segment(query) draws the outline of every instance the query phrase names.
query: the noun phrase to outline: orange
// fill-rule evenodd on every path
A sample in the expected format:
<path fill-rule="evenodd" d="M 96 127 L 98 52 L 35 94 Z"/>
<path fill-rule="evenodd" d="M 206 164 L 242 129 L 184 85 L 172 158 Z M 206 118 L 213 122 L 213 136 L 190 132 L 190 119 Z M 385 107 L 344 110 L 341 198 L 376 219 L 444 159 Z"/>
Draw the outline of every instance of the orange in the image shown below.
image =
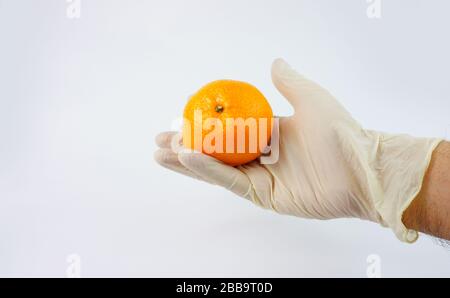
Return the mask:
<path fill-rule="evenodd" d="M 210 155 L 227 164 L 234 166 L 245 164 L 258 158 L 266 148 L 270 140 L 273 123 L 273 115 L 271 107 L 262 93 L 256 88 L 248 83 L 231 80 L 218 80 L 207 84 L 190 98 L 184 110 L 183 139 L 183 146 Z"/>

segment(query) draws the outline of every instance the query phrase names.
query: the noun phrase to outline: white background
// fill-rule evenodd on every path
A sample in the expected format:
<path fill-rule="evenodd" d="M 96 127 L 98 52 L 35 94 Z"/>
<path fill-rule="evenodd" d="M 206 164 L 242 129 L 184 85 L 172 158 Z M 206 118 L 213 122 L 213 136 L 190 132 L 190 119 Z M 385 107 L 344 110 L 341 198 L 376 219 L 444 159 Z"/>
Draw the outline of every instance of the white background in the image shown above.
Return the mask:
<path fill-rule="evenodd" d="M 390 231 L 371 223 L 355 220 L 314 221 L 282 216 L 260 209 L 224 190 L 186 178 L 159 167 L 153 160 L 154 137 L 159 131 L 170 130 L 172 121 L 181 115 L 187 97 L 203 84 L 214 79 L 229 78 L 247 81 L 257 86 L 268 97 L 276 115 L 290 114 L 291 108 L 270 83 L 270 64 L 275 57 L 283 57 L 299 71 L 327 87 L 365 127 L 392 132 L 404 132 L 419 136 L 443 136 L 450 131 L 449 37 L 450 3 L 444 0 L 383 0 L 381 19 L 368 19 L 366 0 L 252 1 L 233 0 L 209 1 L 143 1 L 81 0 L 81 19 L 67 19 L 65 0 L 0 0 L 0 276 L 66 276 L 67 255 L 78 254 L 81 258 L 81 276 L 166 276 L 243 277 L 366 276 L 367 256 L 375 253 L 381 257 L 381 276 L 450 276 L 450 252 L 425 235 L 414 245 L 401 244 Z"/>

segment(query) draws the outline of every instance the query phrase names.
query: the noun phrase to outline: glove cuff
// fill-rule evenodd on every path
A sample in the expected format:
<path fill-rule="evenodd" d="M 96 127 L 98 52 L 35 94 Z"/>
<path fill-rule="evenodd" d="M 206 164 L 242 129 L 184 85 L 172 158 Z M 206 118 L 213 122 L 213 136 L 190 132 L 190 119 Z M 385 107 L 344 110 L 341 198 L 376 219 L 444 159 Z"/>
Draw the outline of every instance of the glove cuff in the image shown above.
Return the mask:
<path fill-rule="evenodd" d="M 406 228 L 402 221 L 402 217 L 404 212 L 419 193 L 422 187 L 423 180 L 431 161 L 432 153 L 443 139 L 416 138 L 406 135 L 401 135 L 379 134 L 378 145 L 374 170 L 378 179 L 378 184 L 382 190 L 382 195 L 373 197 L 375 208 L 381 219 L 381 224 L 390 227 L 401 241 L 411 243 L 415 242 L 419 236 L 417 231 Z"/>

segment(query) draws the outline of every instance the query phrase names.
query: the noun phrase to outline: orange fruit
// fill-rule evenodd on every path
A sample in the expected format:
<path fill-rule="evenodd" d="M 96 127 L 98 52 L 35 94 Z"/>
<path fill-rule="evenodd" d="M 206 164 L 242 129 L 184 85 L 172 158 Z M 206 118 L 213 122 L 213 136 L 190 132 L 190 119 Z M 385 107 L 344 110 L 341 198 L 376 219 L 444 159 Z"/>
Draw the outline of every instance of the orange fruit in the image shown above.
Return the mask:
<path fill-rule="evenodd" d="M 190 98 L 184 110 L 183 137 L 183 146 L 210 155 L 227 164 L 234 166 L 245 164 L 258 158 L 265 150 L 270 140 L 273 123 L 273 115 L 271 107 L 262 93 L 256 88 L 248 83 L 231 80 L 218 80 L 207 84 Z"/>

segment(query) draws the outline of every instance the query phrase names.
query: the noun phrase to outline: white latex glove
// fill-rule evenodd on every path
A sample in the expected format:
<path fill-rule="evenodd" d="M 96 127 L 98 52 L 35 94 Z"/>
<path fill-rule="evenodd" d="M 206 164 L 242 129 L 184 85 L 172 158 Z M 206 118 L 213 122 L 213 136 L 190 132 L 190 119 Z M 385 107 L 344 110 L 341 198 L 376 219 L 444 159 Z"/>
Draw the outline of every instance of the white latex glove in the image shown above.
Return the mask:
<path fill-rule="evenodd" d="M 257 161 L 234 168 L 203 154 L 182 152 L 175 154 L 169 147 L 175 132 L 164 133 L 158 136 L 156 142 L 162 149 L 155 153 L 155 159 L 163 166 L 178 172 L 224 187 L 262 207 L 281 213 L 307 218 L 326 219 L 353 217 L 370 220 L 391 228 L 399 239 L 406 242 L 414 242 L 418 236 L 417 231 L 408 230 L 402 222 L 402 214 L 419 192 L 433 151 L 441 140 L 437 139 L 414 138 L 407 135 L 392 135 L 363 129 L 331 94 L 318 85 L 299 75 L 284 60 L 278 59 L 272 65 L 272 80 L 276 87 L 295 109 L 295 115 L 280 119 L 280 150 L 278 163 L 271 165 L 262 165 Z"/>

